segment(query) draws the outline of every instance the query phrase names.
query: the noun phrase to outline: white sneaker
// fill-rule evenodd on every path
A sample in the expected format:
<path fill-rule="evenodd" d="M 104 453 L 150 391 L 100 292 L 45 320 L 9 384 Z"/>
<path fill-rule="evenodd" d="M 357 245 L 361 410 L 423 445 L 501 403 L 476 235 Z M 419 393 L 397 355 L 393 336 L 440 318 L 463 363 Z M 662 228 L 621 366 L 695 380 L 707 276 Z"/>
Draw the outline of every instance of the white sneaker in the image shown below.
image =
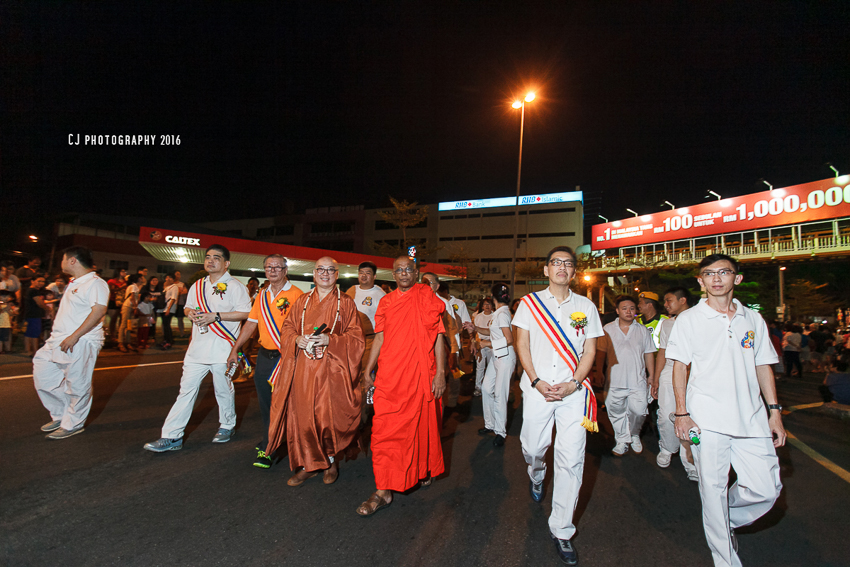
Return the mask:
<path fill-rule="evenodd" d="M 627 453 L 629 449 L 629 445 L 626 443 L 618 442 L 612 450 L 612 453 L 616 456 L 622 456 Z"/>
<path fill-rule="evenodd" d="M 640 440 L 639 436 L 631 436 L 631 449 L 637 454 L 639 454 L 644 450 Z"/>
<path fill-rule="evenodd" d="M 666 468 L 670 466 L 672 456 L 671 452 L 667 451 L 662 448 L 657 456 L 656 461 L 657 465 L 662 468 Z"/>

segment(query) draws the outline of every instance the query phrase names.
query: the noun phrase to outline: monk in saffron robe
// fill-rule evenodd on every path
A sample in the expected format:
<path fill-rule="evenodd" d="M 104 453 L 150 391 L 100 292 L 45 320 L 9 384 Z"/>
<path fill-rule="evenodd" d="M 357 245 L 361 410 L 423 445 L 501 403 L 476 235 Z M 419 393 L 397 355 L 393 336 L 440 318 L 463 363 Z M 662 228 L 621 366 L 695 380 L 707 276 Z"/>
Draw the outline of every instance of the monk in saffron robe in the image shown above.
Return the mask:
<path fill-rule="evenodd" d="M 375 316 L 375 335 L 369 360 L 363 375 L 370 387 L 372 369 L 378 364 L 373 397 L 374 411 L 371 444 L 377 491 L 356 510 L 362 516 L 370 515 L 392 503 L 392 491 L 402 492 L 416 485 L 420 480 L 441 474 L 444 470 L 439 428 L 440 399 L 445 389 L 445 343 L 443 337 L 445 331 L 442 321 L 445 305 L 426 285 L 416 283 L 420 275 L 414 261 L 405 256 L 395 259 L 393 273 L 399 288 L 382 298 Z"/>
<path fill-rule="evenodd" d="M 324 484 L 332 484 L 338 478 L 339 456 L 357 440 L 361 409 L 360 366 L 365 343 L 354 301 L 337 288 L 338 265 L 332 258 L 325 257 L 318 259 L 314 272 L 315 289 L 299 297 L 293 304 L 281 330 L 282 367 L 272 394 L 267 454 L 271 454 L 286 440 L 291 467 L 295 474 L 286 483 L 291 486 L 298 486 L 322 470 Z M 314 332 L 324 323 L 327 329 L 316 336 Z"/>

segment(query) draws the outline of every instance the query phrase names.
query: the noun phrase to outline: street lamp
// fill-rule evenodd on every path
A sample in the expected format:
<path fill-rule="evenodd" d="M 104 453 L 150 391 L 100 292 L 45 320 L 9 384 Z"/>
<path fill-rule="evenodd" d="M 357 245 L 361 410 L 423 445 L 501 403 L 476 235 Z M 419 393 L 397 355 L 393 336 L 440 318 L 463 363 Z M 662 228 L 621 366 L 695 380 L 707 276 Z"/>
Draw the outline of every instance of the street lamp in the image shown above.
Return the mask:
<path fill-rule="evenodd" d="M 718 199 L 716 200 L 721 200 L 722 198 L 719 194 L 713 191 L 710 190 L 708 191 L 709 195 L 715 196 Z"/>
<path fill-rule="evenodd" d="M 637 217 L 639 216 L 637 212 L 633 211 L 632 209 L 626 208 L 627 211 L 634 214 L 635 217 Z"/>
<path fill-rule="evenodd" d="M 772 184 L 771 184 L 764 179 L 760 179 L 761 182 L 768 186 L 770 191 L 773 191 L 773 187 Z"/>
<path fill-rule="evenodd" d="M 607 223 L 610 221 L 605 217 L 601 215 L 596 215 Z"/>
<path fill-rule="evenodd" d="M 518 238 L 519 218 L 519 204 L 521 173 L 522 149 L 524 122 L 524 111 L 525 103 L 535 100 L 535 92 L 529 92 L 522 101 L 517 100 L 511 105 L 515 109 L 521 109 L 521 122 L 519 151 L 516 195 L 517 199 L 515 206 L 515 226 L 511 273 L 511 297 L 515 297 L 517 251 L 519 244 Z"/>
<path fill-rule="evenodd" d="M 835 174 L 835 177 L 839 177 L 839 173 L 837 169 L 829 162 L 828 161 L 825 165 L 829 167 Z"/>
<path fill-rule="evenodd" d="M 38 237 L 35 235 L 29 235 L 29 240 L 34 243 L 38 242 Z"/>
<path fill-rule="evenodd" d="M 665 204 L 670 206 L 671 208 L 671 210 L 675 210 L 675 205 L 674 205 L 668 201 L 665 200 L 662 204 L 663 205 Z"/>

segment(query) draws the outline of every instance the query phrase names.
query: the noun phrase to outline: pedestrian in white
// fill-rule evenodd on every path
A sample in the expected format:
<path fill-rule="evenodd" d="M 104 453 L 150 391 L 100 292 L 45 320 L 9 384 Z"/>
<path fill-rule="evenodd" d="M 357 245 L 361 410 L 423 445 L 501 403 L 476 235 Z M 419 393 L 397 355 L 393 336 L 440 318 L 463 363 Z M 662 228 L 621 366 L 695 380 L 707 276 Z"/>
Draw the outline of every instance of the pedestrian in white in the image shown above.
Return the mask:
<path fill-rule="evenodd" d="M 494 446 L 499 447 L 504 446 L 506 435 L 508 397 L 510 393 L 510 384 L 516 362 L 513 334 L 511 330 L 510 289 L 503 284 L 495 284 L 490 291 L 497 307 L 490 326 L 490 340 L 493 362 L 487 368 L 481 387 L 484 419 L 484 428 L 479 433 L 495 432 Z"/>
<path fill-rule="evenodd" d="M 655 366 L 656 370 L 652 387 L 656 389 L 658 402 L 657 423 L 659 434 L 659 453 L 656 459 L 657 466 L 664 468 L 669 467 L 673 454 L 679 453 L 681 462 L 690 480 L 697 481 L 698 477 L 690 449 L 691 443 L 680 440 L 676 435 L 672 419 L 675 409 L 675 399 L 672 380 L 674 361 L 666 358 L 666 350 L 669 336 L 678 315 L 688 309 L 692 295 L 686 287 L 672 287 L 663 295 L 664 305 L 670 317 L 661 321 L 660 343 Z"/>
<path fill-rule="evenodd" d="M 481 300 L 480 307 L 481 311 L 475 314 L 473 318 L 475 330 L 479 340 L 479 344 L 482 340 L 488 345 L 490 340 L 490 325 L 493 319 L 495 310 L 492 298 L 485 298 Z M 481 396 L 481 387 L 485 374 L 487 368 L 493 364 L 493 352 L 490 346 L 481 345 L 477 350 L 476 355 L 476 375 L 475 388 L 473 394 L 475 397 Z"/>
<path fill-rule="evenodd" d="M 220 428 L 213 439 L 214 444 L 228 442 L 232 436 L 236 421 L 234 390 L 230 379 L 227 375 L 227 361 L 232 347 L 239 335 L 241 322 L 248 318 L 252 306 L 247 288 L 228 273 L 230 253 L 224 246 L 215 244 L 206 250 L 204 267 L 209 275 L 195 282 L 190 289 L 184 314 L 194 322 L 191 341 L 185 357 L 178 397 L 167 417 L 159 440 L 145 444 L 144 449 L 155 452 L 161 452 L 181 449 L 184 430 L 190 418 L 200 385 L 207 374 L 212 372 L 214 389 L 219 409 Z"/>
<path fill-rule="evenodd" d="M 73 278 L 66 288 L 49 338 L 33 359 L 33 377 L 36 390 L 52 421 L 41 427 L 42 431 L 51 433 L 46 438 L 53 439 L 63 439 L 82 432 L 92 404 L 92 375 L 95 363 L 104 341 L 102 323 L 108 307 L 109 295 L 109 286 L 94 273 L 92 254 L 89 249 L 77 246 L 64 249 L 61 264 L 62 271 Z"/>
<path fill-rule="evenodd" d="M 616 456 L 622 456 L 631 448 L 636 453 L 641 453 L 643 449 L 639 434 L 645 420 L 650 395 L 657 396 L 657 388 L 652 392 L 649 386 L 647 376 L 654 377 L 656 348 L 652 336 L 652 331 L 636 320 L 637 306 L 633 297 L 619 295 L 615 300 L 618 318 L 604 327 L 606 341 L 600 344 L 597 354 L 597 371 L 601 374 L 604 361 L 607 357 L 610 386 L 606 400 L 606 405 L 615 436 L 615 446 L 611 452 Z"/>
<path fill-rule="evenodd" d="M 759 314 L 745 307 L 733 297 L 734 287 L 742 282 L 737 261 L 726 255 L 716 254 L 705 257 L 700 263 L 698 280 L 707 297 L 696 306 L 680 314 L 668 340 L 666 358 L 674 360 L 673 381 L 676 404 L 675 432 L 680 439 L 687 440 L 691 430 L 698 432 L 700 443 L 692 448 L 698 473 L 706 538 L 716 566 L 741 566 L 734 529 L 750 524 L 770 510 L 781 492 L 780 471 L 775 448 L 784 445 L 786 435 L 782 422 L 771 365 L 776 363 L 778 358 L 769 338 L 767 326 Z M 730 465 L 736 470 L 737 481 L 728 488 Z"/>
<path fill-rule="evenodd" d="M 595 358 L 596 338 L 604 335 L 598 313 L 592 301 L 570 291 L 569 284 L 576 272 L 576 256 L 570 247 L 560 246 L 549 252 L 543 271 L 550 283 L 546 290 L 525 296 L 519 305 L 512 323 L 516 328 L 517 352 L 524 370 L 521 380 L 523 395 L 523 424 L 520 439 L 530 479 L 530 490 L 533 501 L 542 502 L 546 471 L 545 456 L 552 441 L 552 429 L 556 424 L 552 510 L 548 523 L 559 556 L 564 563 L 576 564 L 577 554 L 571 540 L 576 531 L 573 518 L 582 481 L 587 430 L 596 431 L 596 403 L 588 377 Z"/>

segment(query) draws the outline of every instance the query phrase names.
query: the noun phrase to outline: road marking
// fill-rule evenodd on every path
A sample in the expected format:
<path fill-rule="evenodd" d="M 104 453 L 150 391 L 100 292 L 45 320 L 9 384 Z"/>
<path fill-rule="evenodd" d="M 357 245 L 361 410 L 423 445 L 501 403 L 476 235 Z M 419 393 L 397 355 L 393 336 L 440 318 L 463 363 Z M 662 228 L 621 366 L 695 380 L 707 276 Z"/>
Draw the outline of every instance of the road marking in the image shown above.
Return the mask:
<path fill-rule="evenodd" d="M 155 363 L 148 363 L 122 366 L 106 367 L 95 368 L 93 371 L 122 369 L 130 368 L 147 367 L 163 365 L 183 363 L 183 359 L 178 361 L 174 361 Z M 0 378 L 0 381 L 12 380 L 16 379 L 33 378 L 32 373 L 27 375 L 22 375 Z"/>
<path fill-rule="evenodd" d="M 850 483 L 850 472 L 849 472 L 816 451 L 804 443 L 786 429 L 786 435 L 791 444 L 800 450 L 819 464 L 837 475 L 845 481 Z"/>

